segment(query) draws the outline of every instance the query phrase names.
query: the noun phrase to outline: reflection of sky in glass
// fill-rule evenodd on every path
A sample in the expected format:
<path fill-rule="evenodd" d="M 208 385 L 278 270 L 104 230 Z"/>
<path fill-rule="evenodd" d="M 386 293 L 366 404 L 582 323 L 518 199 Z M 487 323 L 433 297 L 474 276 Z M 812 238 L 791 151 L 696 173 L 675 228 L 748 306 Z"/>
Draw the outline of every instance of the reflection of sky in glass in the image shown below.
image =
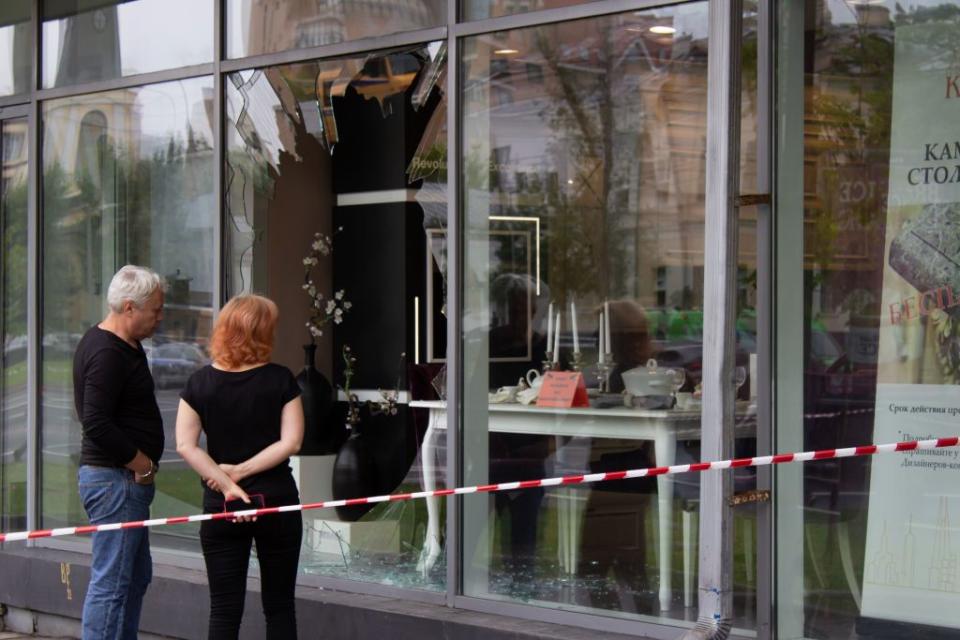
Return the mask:
<path fill-rule="evenodd" d="M 116 6 L 119 28 L 121 71 L 123 76 L 213 61 L 213 9 L 209 0 L 139 0 Z M 67 20 L 56 20 L 43 23 L 43 69 L 44 87 L 52 86 L 56 76 L 62 37 L 66 29 Z M 184 16 L 190 16 L 190 20 L 184 20 Z"/>
<path fill-rule="evenodd" d="M 228 47 L 230 47 L 230 54 L 242 55 L 244 47 L 241 44 L 249 42 L 249 27 L 251 3 L 247 2 L 239 2 L 227 0 L 226 15 L 226 32 L 228 34 Z M 236 47 L 237 51 L 233 52 Z"/>
<path fill-rule="evenodd" d="M 13 54 L 13 44 L 14 26 L 0 27 L 0 95 L 6 95 L 12 93 L 13 89 L 13 76 L 12 72 Z"/>
<path fill-rule="evenodd" d="M 176 134 L 181 134 L 186 130 L 188 122 L 193 129 L 196 137 L 204 139 L 213 146 L 213 133 L 204 108 L 204 99 L 212 99 L 209 80 L 174 82 L 146 86 L 138 89 L 137 104 L 141 117 L 138 129 L 143 139 L 142 157 L 149 157 L 156 148 L 166 148 L 172 125 Z"/>

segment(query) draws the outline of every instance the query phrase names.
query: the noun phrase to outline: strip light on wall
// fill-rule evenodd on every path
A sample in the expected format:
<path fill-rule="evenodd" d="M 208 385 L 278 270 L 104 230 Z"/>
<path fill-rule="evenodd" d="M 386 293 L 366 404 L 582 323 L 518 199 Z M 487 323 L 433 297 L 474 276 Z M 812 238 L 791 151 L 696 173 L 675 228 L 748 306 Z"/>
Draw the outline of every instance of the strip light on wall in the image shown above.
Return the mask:
<path fill-rule="evenodd" d="M 420 364 L 419 332 L 419 297 L 414 295 L 414 323 L 415 327 L 414 344 L 414 363 L 418 365 Z"/>
<path fill-rule="evenodd" d="M 535 250 L 536 293 L 539 296 L 541 292 L 541 256 L 540 247 L 541 243 L 540 234 L 540 217 L 506 216 L 489 216 L 489 220 L 494 220 L 520 222 L 533 222 L 535 226 L 536 243 Z"/>

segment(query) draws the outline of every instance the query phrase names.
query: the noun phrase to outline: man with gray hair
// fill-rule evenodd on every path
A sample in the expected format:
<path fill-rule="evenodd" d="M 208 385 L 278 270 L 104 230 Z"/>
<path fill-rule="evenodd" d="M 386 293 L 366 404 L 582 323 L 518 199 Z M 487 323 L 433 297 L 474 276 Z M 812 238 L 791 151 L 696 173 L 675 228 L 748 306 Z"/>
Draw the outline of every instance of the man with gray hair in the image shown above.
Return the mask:
<path fill-rule="evenodd" d="M 140 341 L 152 335 L 161 320 L 164 298 L 164 282 L 156 273 L 145 267 L 126 265 L 113 276 L 107 295 L 109 311 L 103 321 L 87 330 L 76 349 L 73 366 L 75 407 L 83 429 L 78 483 L 81 500 L 92 524 L 147 520 L 155 489 L 153 484 L 164 445 L 163 425 L 145 352 Z M 94 533 L 91 578 L 83 609 L 82 634 L 83 640 L 136 639 L 143 597 L 153 575 L 147 528 Z"/>

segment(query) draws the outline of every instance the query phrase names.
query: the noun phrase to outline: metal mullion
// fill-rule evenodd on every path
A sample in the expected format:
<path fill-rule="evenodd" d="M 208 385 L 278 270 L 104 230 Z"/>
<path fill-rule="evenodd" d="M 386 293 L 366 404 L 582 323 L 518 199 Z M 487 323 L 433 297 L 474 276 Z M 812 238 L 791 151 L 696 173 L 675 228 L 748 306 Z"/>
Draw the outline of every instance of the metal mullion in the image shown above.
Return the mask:
<path fill-rule="evenodd" d="M 646 9 L 687 3 L 691 0 L 605 0 L 558 8 L 517 14 L 461 23 L 452 26 L 455 36 L 459 37 L 547 25 L 548 24 L 602 16 Z"/>
<path fill-rule="evenodd" d="M 31 94 L 35 94 L 42 86 L 42 19 L 40 7 L 42 0 L 33 0 L 31 11 L 31 30 L 33 34 L 32 52 L 32 63 L 30 89 Z"/>
<path fill-rule="evenodd" d="M 221 61 L 220 70 L 228 72 L 315 60 L 325 58 L 333 58 L 379 51 L 398 47 L 418 45 L 427 42 L 441 40 L 447 38 L 447 26 L 432 28 L 354 40 L 328 45 L 263 54 Z"/>
<path fill-rule="evenodd" d="M 26 104 L 21 104 L 10 106 L 0 106 L 0 120 L 28 117 L 30 110 L 30 103 Z"/>
<path fill-rule="evenodd" d="M 48 100 L 120 89 L 131 88 L 147 85 L 186 79 L 214 74 L 215 66 L 212 62 L 153 72 L 133 75 L 112 79 L 37 90 L 36 95 L 37 100 Z"/>
<path fill-rule="evenodd" d="M 8 106 L 16 106 L 29 104 L 31 98 L 29 93 L 22 93 L 0 97 L 0 112 Z"/>
<path fill-rule="evenodd" d="M 214 68 L 213 117 L 212 129 L 214 162 L 216 163 L 213 189 L 216 196 L 217 205 L 215 210 L 213 234 L 214 241 L 213 254 L 213 287 L 211 304 L 213 313 L 215 319 L 224 300 L 227 267 L 223 263 L 225 240 L 224 234 L 226 226 L 224 222 L 226 213 L 224 188 L 225 154 L 224 125 L 225 114 L 223 106 L 224 79 L 221 67 L 224 51 L 225 14 L 224 7 L 225 0 L 214 0 Z"/>
<path fill-rule="evenodd" d="M 5 286 L 6 274 L 6 268 L 4 259 L 3 244 L 0 244 L 0 345 L 5 345 L 6 331 L 5 319 L 6 315 L 6 290 Z M 5 392 L 3 377 L 6 367 L 6 349 L 0 352 L 0 452 L 5 451 L 6 430 L 5 413 Z M 6 485 L 6 465 L 0 459 L 0 523 L 2 523 L 5 510 L 4 494 L 3 489 Z M 0 243 L 2 243 L 6 228 L 6 208 L 3 201 L 2 187 L 0 187 Z M 4 119 L 3 110 L 0 108 L 0 159 L 4 158 Z M 0 549 L 4 545 L 0 543 Z"/>
<path fill-rule="evenodd" d="M 776 3 L 772 95 L 774 122 L 772 144 L 773 214 L 771 218 L 773 281 L 771 336 L 773 348 L 770 377 L 772 406 L 773 448 L 780 451 L 801 451 L 804 445 L 803 418 L 804 399 L 803 339 L 796 339 L 796 327 L 804 324 L 804 246 L 803 234 L 804 166 L 805 24 L 809 16 L 804 0 L 782 0 Z M 807 620 L 805 595 L 806 555 L 804 545 L 804 465 L 780 465 L 773 471 L 772 588 L 774 602 L 773 637 L 803 638 Z"/>
<path fill-rule="evenodd" d="M 40 375 L 41 287 L 41 275 L 40 262 L 42 251 L 40 232 L 40 198 L 41 176 L 39 165 L 41 106 L 37 98 L 36 90 L 40 85 L 40 54 L 42 31 L 40 17 L 40 0 L 34 0 L 32 7 L 32 30 L 34 38 L 32 54 L 31 99 L 28 109 L 27 245 L 27 426 L 27 485 L 26 508 L 27 530 L 38 530 L 41 519 L 40 508 L 41 479 L 40 458 L 40 393 L 42 388 Z M 27 546 L 34 546 L 33 541 L 28 541 Z"/>
<path fill-rule="evenodd" d="M 463 361 L 463 349 L 461 341 L 462 317 L 462 297 L 461 292 L 462 270 L 461 216 L 460 195 L 460 166 L 461 130 L 459 114 L 459 82 L 460 72 L 458 39 L 452 32 L 448 32 L 447 41 L 447 217 L 448 264 L 447 291 L 448 308 L 447 319 L 447 362 L 453 365 L 447 369 L 447 424 L 454 428 L 447 428 L 446 457 L 447 486 L 460 486 L 462 479 L 462 433 L 460 427 L 460 410 Z M 461 521 L 463 498 L 450 495 L 447 499 L 445 542 L 446 564 L 446 604 L 453 608 L 462 590 L 462 574 L 460 563 L 462 558 Z M 457 17 L 457 0 L 448 0 L 448 23 L 453 24 Z"/>
<path fill-rule="evenodd" d="M 772 207 L 769 201 L 758 206 L 756 234 L 757 250 L 757 400 L 757 428 L 756 455 L 769 455 L 773 452 L 772 393 L 773 387 L 771 380 L 773 345 L 772 341 L 773 263 Z M 774 3 L 770 0 L 759 0 L 757 22 L 757 190 L 759 194 L 770 193 L 772 168 L 772 90 L 773 29 Z M 756 579 L 757 635 L 759 639 L 771 638 L 773 631 L 774 603 L 773 590 L 773 523 L 771 503 L 758 505 Z M 770 467 L 760 467 L 757 474 L 757 488 L 771 490 L 773 475 Z"/>

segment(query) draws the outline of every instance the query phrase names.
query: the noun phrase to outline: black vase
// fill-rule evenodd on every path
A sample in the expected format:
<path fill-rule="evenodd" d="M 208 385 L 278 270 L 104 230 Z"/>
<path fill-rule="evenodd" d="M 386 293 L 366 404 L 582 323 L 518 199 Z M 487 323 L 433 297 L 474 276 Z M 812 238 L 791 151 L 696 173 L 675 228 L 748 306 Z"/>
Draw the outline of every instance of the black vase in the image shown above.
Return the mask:
<path fill-rule="evenodd" d="M 333 392 L 332 387 L 325 377 L 314 365 L 315 359 L 316 345 L 308 344 L 303 346 L 305 355 L 305 368 L 295 377 L 302 393 L 301 397 L 304 414 L 304 438 L 299 455 L 325 455 L 335 453 L 342 440 L 340 432 L 343 428 L 330 419 L 330 410 L 333 403 Z"/>
<path fill-rule="evenodd" d="M 377 495 L 378 482 L 377 471 L 371 448 L 372 443 L 362 430 L 354 428 L 350 436 L 339 449 L 334 465 L 332 486 L 334 499 L 349 499 Z M 335 507 L 338 517 L 343 521 L 353 522 L 358 520 L 376 505 L 372 504 L 358 504 L 360 505 L 341 506 Z"/>

